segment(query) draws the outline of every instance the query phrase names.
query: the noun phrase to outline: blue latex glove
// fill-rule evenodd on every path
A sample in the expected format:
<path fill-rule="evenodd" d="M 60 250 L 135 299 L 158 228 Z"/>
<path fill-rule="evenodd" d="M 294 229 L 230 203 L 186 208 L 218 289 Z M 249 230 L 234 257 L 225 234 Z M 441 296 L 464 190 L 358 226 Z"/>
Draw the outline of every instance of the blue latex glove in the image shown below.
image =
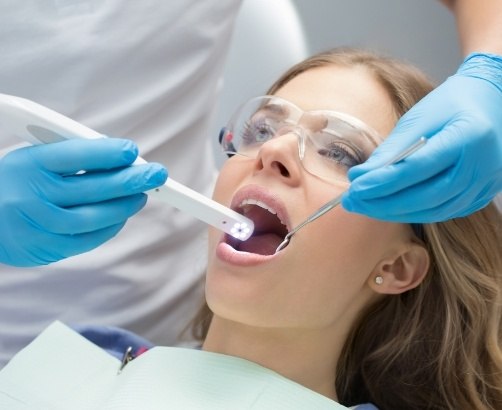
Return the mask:
<path fill-rule="evenodd" d="M 351 169 L 349 174 L 352 184 L 342 202 L 344 209 L 379 219 L 400 222 L 430 223 L 465 216 L 486 206 L 502 188 L 502 56 L 472 53 L 463 63 L 457 73 L 424 98 L 402 117 L 390 135 L 365 163 Z M 402 162 L 388 167 L 379 168 L 398 153 L 418 140 L 422 135 L 430 139 L 425 146 Z"/>
<path fill-rule="evenodd" d="M 112 138 L 93 140 L 70 140 L 57 143 L 22 148 L 11 152 L 0 160 L 0 263 L 24 267 L 48 264 L 93 249 L 116 235 L 124 225 L 127 219 L 140 210 L 146 204 L 146 195 L 141 192 L 163 184 L 167 176 L 167 170 L 158 164 L 150 164 L 127 167 L 137 158 L 138 149 L 131 141 Z M 74 175 L 80 170 L 89 171 L 82 175 Z"/>

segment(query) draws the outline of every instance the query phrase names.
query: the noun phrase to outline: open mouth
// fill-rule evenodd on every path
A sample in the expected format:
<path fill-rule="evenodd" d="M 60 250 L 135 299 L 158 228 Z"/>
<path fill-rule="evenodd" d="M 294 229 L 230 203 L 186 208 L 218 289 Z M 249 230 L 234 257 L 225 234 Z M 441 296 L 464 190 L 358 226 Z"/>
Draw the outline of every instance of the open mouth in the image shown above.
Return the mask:
<path fill-rule="evenodd" d="M 286 225 L 277 214 L 276 210 L 262 201 L 254 199 L 244 199 L 234 210 L 242 214 L 251 219 L 254 223 L 255 227 L 253 235 L 247 241 L 241 241 L 226 234 L 225 242 L 238 251 L 252 253 L 262 255 L 273 255 L 279 245 L 284 239 L 288 232 Z"/>

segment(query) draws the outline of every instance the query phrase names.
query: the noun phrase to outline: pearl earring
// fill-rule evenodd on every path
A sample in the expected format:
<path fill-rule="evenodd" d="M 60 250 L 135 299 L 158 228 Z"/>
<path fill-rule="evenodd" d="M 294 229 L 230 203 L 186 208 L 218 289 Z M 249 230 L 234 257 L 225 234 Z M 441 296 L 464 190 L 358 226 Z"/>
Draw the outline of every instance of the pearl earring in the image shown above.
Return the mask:
<path fill-rule="evenodd" d="M 379 285 L 383 284 L 383 280 L 384 281 L 382 276 L 379 275 L 375 277 L 375 282 L 378 286 Z"/>

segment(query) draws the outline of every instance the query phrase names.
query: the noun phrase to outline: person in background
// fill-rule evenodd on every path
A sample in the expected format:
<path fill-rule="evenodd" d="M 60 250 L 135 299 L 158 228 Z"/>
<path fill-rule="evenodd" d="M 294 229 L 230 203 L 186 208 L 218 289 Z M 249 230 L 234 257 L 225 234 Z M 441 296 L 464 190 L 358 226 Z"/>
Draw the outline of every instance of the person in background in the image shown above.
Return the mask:
<path fill-rule="evenodd" d="M 151 201 L 137 217 L 129 220 L 145 203 L 144 191 L 161 184 L 168 174 L 163 167 L 153 163 L 142 167 L 127 167 L 137 157 L 137 145 L 128 140 L 112 139 L 100 141 L 74 141 L 14 150 L 0 160 L 0 330 L 0 361 L 4 362 L 55 317 L 67 322 L 89 322 L 126 327 L 158 343 L 175 344 L 184 319 L 191 314 L 202 291 L 201 277 L 206 261 L 199 256 L 204 243 L 204 227 L 181 213 Z M 235 0 L 197 2 L 188 0 L 174 4 L 158 2 L 53 2 L 43 5 L 35 1 L 13 6 L 2 6 L 0 92 L 33 99 L 110 136 L 131 138 L 141 146 L 141 153 L 147 160 L 165 163 L 180 182 L 206 194 L 210 192 L 214 171 L 206 134 L 234 22 L 241 1 Z M 500 190 L 502 154 L 500 33 L 502 5 L 491 1 L 456 0 L 449 3 L 457 19 L 464 55 L 474 52 L 453 76 L 408 113 L 368 162 L 351 170 L 352 187 L 342 203 L 347 210 L 390 221 L 431 222 L 464 215 L 482 207 Z M 377 169 L 404 144 L 423 134 L 431 140 L 425 149 L 428 160 L 411 168 L 405 163 L 390 170 Z M 94 170 L 87 177 L 67 178 L 67 169 L 60 164 Z M 1 135 L 2 147 L 11 147 L 18 142 Z"/>

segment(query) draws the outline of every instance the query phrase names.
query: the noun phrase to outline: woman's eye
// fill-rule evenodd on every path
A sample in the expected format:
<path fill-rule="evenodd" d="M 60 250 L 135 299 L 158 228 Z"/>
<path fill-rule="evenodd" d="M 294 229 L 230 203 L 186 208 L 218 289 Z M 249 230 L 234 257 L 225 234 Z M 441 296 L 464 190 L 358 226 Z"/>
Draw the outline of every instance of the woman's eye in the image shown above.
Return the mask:
<path fill-rule="evenodd" d="M 266 142 L 274 136 L 274 131 L 272 127 L 265 122 L 261 121 L 262 122 L 249 122 L 245 124 L 245 126 L 242 137 L 245 144 L 260 144 Z"/>
<path fill-rule="evenodd" d="M 348 169 L 359 164 L 363 162 L 358 158 L 358 156 L 350 152 L 348 148 L 343 146 L 340 144 L 334 144 L 328 148 L 319 149 L 318 152 L 319 154 L 327 159 L 336 163 L 342 165 Z"/>

